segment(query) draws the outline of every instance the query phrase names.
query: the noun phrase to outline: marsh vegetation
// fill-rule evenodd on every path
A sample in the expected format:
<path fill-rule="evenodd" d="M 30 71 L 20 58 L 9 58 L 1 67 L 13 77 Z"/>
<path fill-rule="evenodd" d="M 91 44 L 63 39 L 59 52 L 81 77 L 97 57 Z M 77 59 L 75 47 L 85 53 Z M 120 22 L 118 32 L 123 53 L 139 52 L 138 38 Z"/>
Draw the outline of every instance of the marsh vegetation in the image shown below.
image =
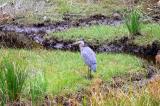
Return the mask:
<path fill-rule="evenodd" d="M 159 64 L 155 64 L 155 58 L 160 48 L 160 16 L 158 0 L 97 0 L 31 0 L 0 0 L 1 7 L 0 14 L 0 75 L 0 104 L 3 106 L 17 106 L 21 105 L 25 106 L 32 105 L 38 106 L 42 105 L 47 106 L 57 106 L 61 105 L 68 106 L 125 106 L 160 106 L 160 85 Z M 83 38 L 85 43 L 95 51 L 97 60 L 97 72 L 93 74 L 93 79 L 89 80 L 87 78 L 88 67 L 84 63 L 80 56 L 78 47 L 69 47 L 72 43 Z"/>

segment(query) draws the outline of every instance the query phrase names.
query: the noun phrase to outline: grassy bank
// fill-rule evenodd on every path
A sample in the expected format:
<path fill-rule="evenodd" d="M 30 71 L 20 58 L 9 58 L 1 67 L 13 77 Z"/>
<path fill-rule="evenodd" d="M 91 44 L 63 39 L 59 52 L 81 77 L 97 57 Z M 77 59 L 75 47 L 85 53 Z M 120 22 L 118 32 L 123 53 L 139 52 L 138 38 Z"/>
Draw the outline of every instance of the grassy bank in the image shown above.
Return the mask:
<path fill-rule="evenodd" d="M 127 35 L 128 35 L 128 33 L 127 29 L 124 25 L 116 26 L 110 26 L 100 25 L 96 25 L 94 26 L 86 27 L 72 28 L 65 31 L 53 33 L 50 33 L 50 36 L 56 37 L 62 39 L 67 40 L 71 39 L 72 40 L 77 40 L 81 38 L 84 38 L 85 40 L 90 42 L 98 40 L 99 42 L 103 42 L 107 40 L 112 40 L 116 37 L 120 38 L 121 37 Z"/>
<path fill-rule="evenodd" d="M 51 33 L 48 35 L 55 37 L 65 40 L 69 40 L 70 39 L 74 40 L 82 38 L 86 39 L 85 40 L 90 42 L 98 40 L 99 42 L 103 42 L 107 40 L 110 41 L 115 39 L 116 38 L 121 38 L 123 36 L 129 36 L 129 33 L 126 26 L 122 24 L 123 25 L 116 26 L 112 26 L 98 25 L 87 27 L 72 28 L 65 31 L 53 33 Z M 159 36 L 160 30 L 159 24 L 154 23 L 150 24 L 152 23 L 148 24 L 141 24 L 141 32 L 143 36 L 136 37 L 135 41 L 133 42 L 139 45 L 143 45 L 148 44 L 156 40 L 160 39 L 160 34 Z"/>
<path fill-rule="evenodd" d="M 147 24 L 142 26 L 142 31 L 141 31 L 143 36 L 140 36 L 135 39 L 134 42 L 135 43 L 139 45 L 144 45 L 151 44 L 153 41 L 158 40 L 160 39 L 160 26 L 157 22 L 157 24 L 155 23 L 151 24 Z"/>
<path fill-rule="evenodd" d="M 90 81 L 89 81 L 85 78 L 87 74 L 87 68 L 84 64 L 80 57 L 79 53 L 64 52 L 58 51 L 53 51 L 37 50 L 31 51 L 23 50 L 5 49 L 1 49 L 0 54 L 2 55 L 0 59 L 1 60 L 1 62 L 4 57 L 8 57 L 10 62 L 15 62 L 17 61 L 20 65 L 25 63 L 27 70 L 34 72 L 32 73 L 44 72 L 49 86 L 48 85 L 47 91 L 54 94 L 66 92 L 75 91 L 84 87 L 88 85 Z M 142 65 L 142 60 L 139 59 L 133 56 L 128 55 L 124 54 L 97 54 L 97 65 L 98 63 L 97 73 L 94 74 L 95 77 L 99 77 L 105 80 L 109 80 L 112 76 L 120 75 L 125 73 L 139 71 L 143 70 Z M 20 62 L 20 60 L 22 60 L 25 62 Z"/>

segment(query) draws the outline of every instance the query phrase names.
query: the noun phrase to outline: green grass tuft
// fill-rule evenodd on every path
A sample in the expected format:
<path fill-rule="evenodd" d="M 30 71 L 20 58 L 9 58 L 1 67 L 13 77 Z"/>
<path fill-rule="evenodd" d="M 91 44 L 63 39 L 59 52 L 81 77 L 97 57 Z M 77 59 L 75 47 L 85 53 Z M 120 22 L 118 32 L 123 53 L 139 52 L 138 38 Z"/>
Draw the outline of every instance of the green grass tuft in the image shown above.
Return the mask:
<path fill-rule="evenodd" d="M 12 60 L 11 62 L 9 57 L 4 57 L 4 58 L 1 63 L 0 72 L 1 76 L 0 74 L 1 85 L 0 83 L 1 86 L 0 87 L 2 95 L 4 95 L 7 97 L 3 97 L 4 99 L 9 97 L 9 100 L 12 101 L 19 100 L 21 95 L 22 94 L 24 85 L 28 75 L 25 69 L 25 67 L 21 66 L 17 63 L 13 61 Z M 21 60 L 18 61 L 21 62 Z M 4 102 L 6 102 L 5 100 Z"/>
<path fill-rule="evenodd" d="M 140 24 L 140 20 L 139 22 L 140 15 L 138 11 L 136 10 L 132 10 L 130 14 L 129 14 L 127 18 L 126 16 L 125 22 L 127 27 L 129 31 L 132 36 L 137 35 L 141 34 L 140 33 L 140 28 L 141 30 Z"/>
<path fill-rule="evenodd" d="M 45 76 L 44 72 L 36 72 L 34 69 L 31 73 L 30 79 L 31 81 L 29 83 L 29 88 L 30 86 L 29 90 L 30 88 L 29 93 L 31 96 L 32 103 L 33 102 L 38 102 L 39 100 L 43 100 L 44 99 L 44 95 L 47 95 L 47 91 L 48 83 Z"/>

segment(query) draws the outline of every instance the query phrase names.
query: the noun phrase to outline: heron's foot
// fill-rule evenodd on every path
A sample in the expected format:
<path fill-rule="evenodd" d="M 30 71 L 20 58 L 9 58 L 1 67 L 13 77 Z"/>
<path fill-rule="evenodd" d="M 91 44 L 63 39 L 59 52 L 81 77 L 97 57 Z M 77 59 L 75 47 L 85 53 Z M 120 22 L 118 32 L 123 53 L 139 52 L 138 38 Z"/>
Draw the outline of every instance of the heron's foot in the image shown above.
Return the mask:
<path fill-rule="evenodd" d="M 95 77 L 92 75 L 90 75 L 86 77 L 88 78 L 86 79 L 90 80 Z"/>
<path fill-rule="evenodd" d="M 87 75 L 86 77 L 85 75 L 85 79 L 89 80 L 93 80 L 91 79 L 95 77 L 91 76 L 91 77 Z"/>

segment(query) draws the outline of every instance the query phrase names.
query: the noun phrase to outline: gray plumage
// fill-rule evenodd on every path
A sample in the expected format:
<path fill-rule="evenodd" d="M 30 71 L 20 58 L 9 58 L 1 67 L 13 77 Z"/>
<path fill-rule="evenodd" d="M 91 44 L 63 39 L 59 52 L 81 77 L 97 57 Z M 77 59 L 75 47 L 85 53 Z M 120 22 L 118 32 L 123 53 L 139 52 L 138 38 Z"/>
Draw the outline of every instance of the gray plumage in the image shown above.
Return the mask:
<path fill-rule="evenodd" d="M 81 56 L 83 59 L 86 65 L 89 65 L 87 66 L 91 69 L 89 70 L 96 72 L 96 56 L 92 49 L 88 47 L 82 47 L 80 48 Z"/>
<path fill-rule="evenodd" d="M 88 74 L 91 79 L 91 71 L 96 72 L 97 65 L 96 64 L 96 55 L 94 51 L 90 48 L 87 46 L 86 47 L 83 41 L 77 41 L 79 42 L 75 42 L 73 45 L 79 44 L 79 45 L 81 56 L 85 63 L 89 68 L 88 73 Z"/>

